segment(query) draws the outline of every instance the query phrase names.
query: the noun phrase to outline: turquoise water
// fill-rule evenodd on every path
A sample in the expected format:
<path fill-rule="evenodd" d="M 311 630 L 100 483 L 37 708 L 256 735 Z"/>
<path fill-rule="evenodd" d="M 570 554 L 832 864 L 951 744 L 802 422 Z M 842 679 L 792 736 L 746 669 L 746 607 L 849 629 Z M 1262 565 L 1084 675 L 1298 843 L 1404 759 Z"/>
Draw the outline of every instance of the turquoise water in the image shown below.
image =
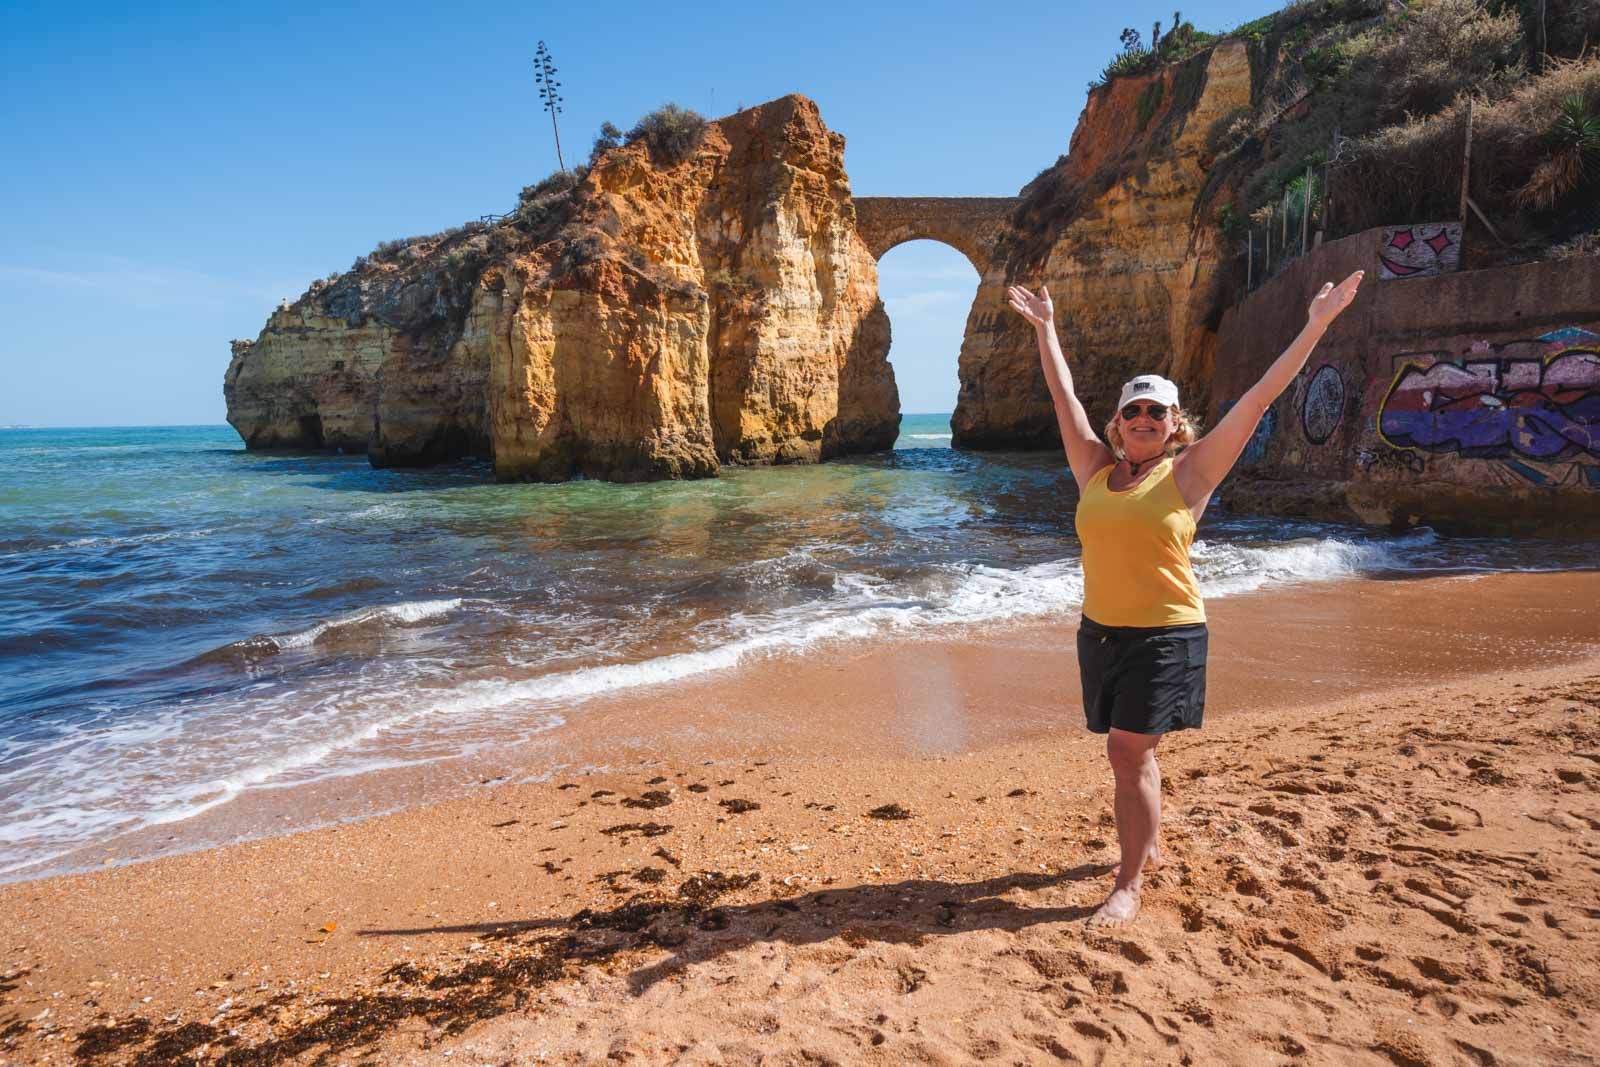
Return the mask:
<path fill-rule="evenodd" d="M 727 668 L 754 656 L 792 654 L 826 641 L 1074 612 L 1080 593 L 1070 476 L 1056 454 L 972 454 L 949 449 L 949 415 L 910 415 L 894 451 L 807 467 L 728 469 L 718 480 L 646 484 L 495 485 L 488 467 L 469 462 L 420 471 L 373 470 L 362 456 L 247 453 L 229 427 L 0 431 L 0 732 L 0 877 L 23 877 L 69 849 L 152 824 L 181 820 L 252 791 L 456 756 L 486 736 L 519 741 L 559 728 L 592 696 Z M 1213 508 L 1194 554 L 1208 596 L 1389 569 L 1587 565 L 1593 546 L 1531 546 L 1228 516 Z"/>

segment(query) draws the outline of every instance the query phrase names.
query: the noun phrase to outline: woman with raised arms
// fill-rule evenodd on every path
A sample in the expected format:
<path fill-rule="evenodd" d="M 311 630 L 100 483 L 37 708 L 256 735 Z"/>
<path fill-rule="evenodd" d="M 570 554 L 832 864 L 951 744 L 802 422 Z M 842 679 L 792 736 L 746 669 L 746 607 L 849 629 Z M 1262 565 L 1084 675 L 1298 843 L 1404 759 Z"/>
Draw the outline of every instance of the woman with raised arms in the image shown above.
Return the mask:
<path fill-rule="evenodd" d="M 1102 442 L 1077 396 L 1055 330 L 1053 304 L 1045 287 L 1036 295 L 1019 285 L 1008 288 L 1009 305 L 1035 326 L 1040 355 L 1069 465 L 1081 492 L 1075 522 L 1082 549 L 1084 596 L 1077 646 L 1088 730 L 1107 735 L 1107 754 L 1115 779 L 1114 809 L 1121 856 L 1110 895 L 1088 921 L 1091 926 L 1118 926 L 1138 915 L 1142 872 L 1159 864 L 1160 774 L 1155 751 L 1163 733 L 1202 725 L 1208 636 L 1204 607 L 1188 554 L 1197 524 L 1215 490 L 1233 466 L 1269 406 L 1292 381 L 1329 325 L 1353 300 L 1364 273 L 1358 270 L 1337 285 L 1326 283 L 1311 302 L 1306 327 L 1210 433 L 1198 438 L 1194 422 L 1182 411 L 1175 383 L 1149 373 L 1126 382 Z"/>

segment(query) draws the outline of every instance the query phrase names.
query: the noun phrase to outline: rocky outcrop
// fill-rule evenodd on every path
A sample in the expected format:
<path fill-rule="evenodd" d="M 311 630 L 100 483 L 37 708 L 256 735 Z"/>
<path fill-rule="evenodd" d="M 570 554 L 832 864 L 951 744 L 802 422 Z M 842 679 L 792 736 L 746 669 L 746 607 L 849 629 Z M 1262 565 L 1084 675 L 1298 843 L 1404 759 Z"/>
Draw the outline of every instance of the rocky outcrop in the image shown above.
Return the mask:
<path fill-rule="evenodd" d="M 1179 382 L 1190 408 L 1203 409 L 1215 357 L 1215 330 L 1224 295 L 1224 255 L 1207 196 L 1206 134 L 1219 118 L 1251 103 L 1251 65 L 1245 42 L 1235 40 L 1147 75 L 1120 78 L 1091 91 L 1066 156 L 1022 190 L 1023 203 L 982 280 L 969 320 L 959 362 L 961 384 L 953 429 L 957 447 L 1047 447 L 1059 443 L 1059 433 L 1039 363 L 1032 329 L 1006 306 L 1006 285 L 1048 286 L 1057 310 L 1058 333 L 1074 373 L 1075 387 L 1097 425 L 1110 417 L 1119 384 L 1137 373 L 1161 373 Z"/>
<path fill-rule="evenodd" d="M 376 264 L 315 285 L 297 301 L 278 307 L 256 341 L 236 341 L 223 385 L 229 420 L 251 448 L 330 448 L 367 452 L 376 466 L 423 464 L 462 455 L 488 455 L 486 389 L 489 349 L 485 317 L 475 306 L 474 235 L 460 234 L 444 239 L 417 242 L 393 263 Z"/>
<path fill-rule="evenodd" d="M 812 101 L 793 95 L 710 124 L 697 150 L 678 163 L 655 158 L 644 141 L 609 152 L 559 204 L 498 227 L 410 244 L 402 254 L 355 270 L 277 310 L 256 342 L 237 342 L 225 382 L 230 420 L 251 447 L 364 447 L 377 465 L 419 463 L 467 453 L 491 454 L 500 478 L 554 480 L 577 474 L 620 480 L 713 475 L 722 463 L 798 463 L 891 446 L 898 428 L 898 395 L 886 356 L 890 333 L 877 293 L 875 260 L 855 231 L 841 136 L 826 130 Z"/>
<path fill-rule="evenodd" d="M 574 472 L 617 479 L 713 474 L 720 463 L 813 462 L 838 453 L 890 447 L 898 427 L 898 396 L 887 360 L 888 326 L 877 296 L 875 262 L 855 232 L 840 136 L 826 131 L 812 102 L 794 96 L 714 122 L 695 156 L 671 168 L 657 165 L 642 142 L 611 153 L 588 174 L 570 231 L 586 234 L 579 245 L 555 240 L 512 260 L 485 285 L 498 293 L 490 398 L 496 468 L 504 478 L 559 478 Z"/>

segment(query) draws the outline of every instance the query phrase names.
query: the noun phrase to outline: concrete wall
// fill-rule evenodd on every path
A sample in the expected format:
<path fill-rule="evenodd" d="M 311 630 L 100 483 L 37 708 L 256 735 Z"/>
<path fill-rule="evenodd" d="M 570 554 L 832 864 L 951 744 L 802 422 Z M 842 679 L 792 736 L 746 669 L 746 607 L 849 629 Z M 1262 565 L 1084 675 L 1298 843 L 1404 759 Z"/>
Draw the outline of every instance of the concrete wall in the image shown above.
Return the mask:
<path fill-rule="evenodd" d="M 1211 420 L 1247 389 L 1304 325 L 1307 305 L 1321 284 L 1362 268 L 1368 272 L 1360 294 L 1312 353 L 1304 371 L 1273 407 L 1223 497 L 1240 510 L 1359 519 L 1368 523 L 1427 524 L 1451 532 L 1524 532 L 1600 537 L 1600 256 L 1495 269 L 1384 280 L 1380 275 L 1382 260 L 1393 257 L 1394 228 L 1372 230 L 1321 246 L 1225 313 L 1220 328 Z"/>

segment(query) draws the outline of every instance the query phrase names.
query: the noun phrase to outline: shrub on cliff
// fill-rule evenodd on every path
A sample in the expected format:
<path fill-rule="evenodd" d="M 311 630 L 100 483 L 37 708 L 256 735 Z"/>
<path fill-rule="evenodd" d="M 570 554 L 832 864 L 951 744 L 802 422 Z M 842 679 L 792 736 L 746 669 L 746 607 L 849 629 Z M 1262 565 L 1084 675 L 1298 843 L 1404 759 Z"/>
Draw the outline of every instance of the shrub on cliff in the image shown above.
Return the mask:
<path fill-rule="evenodd" d="M 533 185 L 524 187 L 519 196 L 519 204 L 514 214 L 514 223 L 525 232 L 531 232 L 559 220 L 571 204 L 575 193 L 589 172 L 589 166 L 581 165 L 571 170 L 558 170 Z"/>
<path fill-rule="evenodd" d="M 620 146 L 623 136 L 622 131 L 609 121 L 603 123 L 598 135 L 593 143 L 589 160 L 591 167 L 597 163 L 602 156 Z"/>
<path fill-rule="evenodd" d="M 1212 145 L 1236 153 L 1226 166 L 1241 168 L 1238 200 L 1242 214 L 1250 215 L 1281 198 L 1290 183 L 1304 176 L 1307 166 L 1320 171 L 1327 162 L 1335 131 L 1353 139 L 1357 156 L 1392 158 L 1379 144 L 1386 130 L 1447 111 L 1464 92 L 1492 100 L 1504 98 L 1523 75 L 1519 22 L 1514 14 L 1496 14 L 1480 0 L 1439 0 L 1399 13 L 1382 9 L 1372 15 L 1366 0 L 1325 0 L 1324 6 L 1350 21 L 1325 22 L 1316 4 L 1299 4 L 1278 14 L 1253 60 L 1261 86 L 1254 120 L 1234 119 L 1225 129 L 1213 129 Z M 1410 213 L 1435 199 L 1430 191 L 1423 199 L 1407 174 L 1393 174 L 1392 188 L 1358 162 L 1356 172 L 1340 167 L 1332 178 L 1336 234 L 1378 224 L 1366 220 L 1403 221 L 1422 217 Z M 1436 164 L 1454 169 L 1459 193 L 1460 144 Z M 1349 195 L 1349 180 L 1359 172 L 1357 196 Z M 1453 210 L 1426 218 L 1453 217 Z"/>
<path fill-rule="evenodd" d="M 1171 29 L 1163 35 L 1159 20 L 1153 26 L 1150 48 L 1145 48 L 1139 30 L 1124 27 L 1120 35 L 1122 49 L 1106 66 L 1098 79 L 1090 83 L 1091 91 L 1118 77 L 1152 72 L 1165 64 L 1186 59 L 1219 39 L 1214 35 L 1197 31 L 1192 23 L 1184 21 L 1179 11 L 1174 11 Z"/>
<path fill-rule="evenodd" d="M 1548 212 L 1589 182 L 1600 159 L 1600 117 L 1590 111 L 1582 94 L 1573 94 L 1562 101 L 1559 114 L 1547 134 L 1548 154 L 1537 166 L 1517 197 L 1519 204 Z"/>
<path fill-rule="evenodd" d="M 1238 150 L 1256 131 L 1256 116 L 1253 108 L 1244 106 L 1231 110 L 1214 121 L 1208 131 L 1205 146 L 1205 154 L 1213 158 Z"/>
<path fill-rule="evenodd" d="M 1440 112 L 1465 91 L 1502 97 L 1523 75 L 1521 25 L 1514 13 L 1493 14 L 1481 0 L 1436 0 L 1350 38 L 1341 46 L 1348 65 L 1334 90 L 1358 107 L 1364 101 L 1372 106 L 1371 123 L 1386 124 Z"/>
<path fill-rule="evenodd" d="M 1544 76 L 1526 80 L 1503 100 L 1480 100 L 1475 107 L 1472 171 L 1473 196 L 1503 230 L 1516 221 L 1521 208 L 1566 209 L 1574 213 L 1570 219 L 1529 220 L 1558 240 L 1576 231 L 1570 227 L 1593 228 L 1594 196 L 1585 195 L 1600 177 L 1600 162 L 1586 162 L 1560 183 L 1539 172 L 1564 153 L 1576 152 L 1579 161 L 1594 160 L 1592 130 L 1579 121 L 1579 111 L 1590 116 L 1600 113 L 1600 60 L 1559 62 Z M 1381 129 L 1358 141 L 1355 162 L 1339 171 L 1335 194 L 1353 215 L 1343 227 L 1352 230 L 1389 222 L 1456 217 L 1468 103 L 1461 99 L 1440 114 Z M 1548 186 L 1544 194 L 1520 196 L 1525 190 L 1538 190 L 1542 182 Z"/>
<path fill-rule="evenodd" d="M 670 165 L 678 163 L 688 158 L 700 145 L 707 127 L 707 120 L 696 112 L 668 103 L 640 119 L 627 134 L 625 139 L 628 144 L 644 141 L 656 161 Z"/>
<path fill-rule="evenodd" d="M 519 195 L 519 203 L 524 204 L 547 196 L 564 194 L 574 189 L 582 178 L 577 172 L 562 169 L 555 171 L 535 184 L 523 187 Z"/>

